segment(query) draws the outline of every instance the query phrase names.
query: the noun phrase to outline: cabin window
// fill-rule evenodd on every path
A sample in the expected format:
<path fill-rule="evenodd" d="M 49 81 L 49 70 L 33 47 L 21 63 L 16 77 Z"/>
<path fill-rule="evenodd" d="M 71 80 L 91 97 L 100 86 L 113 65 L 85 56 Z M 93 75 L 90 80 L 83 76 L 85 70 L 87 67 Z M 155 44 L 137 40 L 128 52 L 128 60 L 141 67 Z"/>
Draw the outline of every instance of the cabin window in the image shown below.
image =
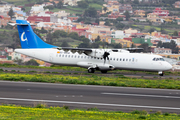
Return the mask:
<path fill-rule="evenodd" d="M 67 57 L 67 55 L 64 56 Z"/>
<path fill-rule="evenodd" d="M 134 58 L 133 57 L 132 62 L 134 62 Z"/>
<path fill-rule="evenodd" d="M 128 59 L 125 60 L 128 61 Z"/>
<path fill-rule="evenodd" d="M 115 57 L 113 60 L 115 61 Z"/>
<path fill-rule="evenodd" d="M 91 59 L 93 58 L 92 56 Z"/>
<path fill-rule="evenodd" d="M 128 60 L 131 61 L 131 59 Z"/>
<path fill-rule="evenodd" d="M 64 55 L 61 56 L 64 57 Z"/>
<path fill-rule="evenodd" d="M 71 55 L 67 56 L 70 57 L 70 56 Z"/>
<path fill-rule="evenodd" d="M 83 58 L 83 56 L 80 57 Z"/>
<path fill-rule="evenodd" d="M 121 57 L 119 60 L 121 61 Z"/>
<path fill-rule="evenodd" d="M 125 61 L 125 59 L 122 60 Z"/>
<path fill-rule="evenodd" d="M 80 56 L 77 57 L 80 58 Z"/>
<path fill-rule="evenodd" d="M 76 54 L 74 57 L 76 58 Z"/>
<path fill-rule="evenodd" d="M 73 55 L 70 57 L 73 58 Z"/>
<path fill-rule="evenodd" d="M 61 57 L 61 55 L 58 56 Z"/>
<path fill-rule="evenodd" d="M 118 57 L 117 60 L 118 62 Z"/>
<path fill-rule="evenodd" d="M 109 59 L 112 60 L 112 58 Z"/>
<path fill-rule="evenodd" d="M 84 58 L 86 59 L 86 55 Z"/>
<path fill-rule="evenodd" d="M 153 61 L 156 61 L 156 58 L 153 58 Z"/>

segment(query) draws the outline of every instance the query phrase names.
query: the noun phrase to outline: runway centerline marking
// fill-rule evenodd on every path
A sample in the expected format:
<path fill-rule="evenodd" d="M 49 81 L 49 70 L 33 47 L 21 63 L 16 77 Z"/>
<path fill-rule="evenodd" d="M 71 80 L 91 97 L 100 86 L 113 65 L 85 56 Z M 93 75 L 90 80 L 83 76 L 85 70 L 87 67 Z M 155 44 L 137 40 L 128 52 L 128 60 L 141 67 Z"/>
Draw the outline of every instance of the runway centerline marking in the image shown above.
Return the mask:
<path fill-rule="evenodd" d="M 104 106 L 121 107 L 125 107 L 136 108 L 143 108 L 158 109 L 167 109 L 176 110 L 180 110 L 180 108 L 168 107 L 153 106 L 149 106 L 133 105 L 117 104 L 101 103 L 96 103 L 82 102 L 66 101 L 62 101 L 46 100 L 30 99 L 13 98 L 12 98 L 0 98 L 0 100 L 9 100 L 20 101 L 35 102 L 41 102 L 58 103 L 73 104 L 89 105 L 93 105 Z"/>
<path fill-rule="evenodd" d="M 166 96 L 154 95 L 150 95 L 136 94 L 131 94 L 117 93 L 102 93 L 100 94 L 109 95 L 113 95 L 126 96 L 130 96 L 143 97 L 150 97 L 163 98 L 173 98 L 180 99 L 180 97 L 174 96 Z"/>

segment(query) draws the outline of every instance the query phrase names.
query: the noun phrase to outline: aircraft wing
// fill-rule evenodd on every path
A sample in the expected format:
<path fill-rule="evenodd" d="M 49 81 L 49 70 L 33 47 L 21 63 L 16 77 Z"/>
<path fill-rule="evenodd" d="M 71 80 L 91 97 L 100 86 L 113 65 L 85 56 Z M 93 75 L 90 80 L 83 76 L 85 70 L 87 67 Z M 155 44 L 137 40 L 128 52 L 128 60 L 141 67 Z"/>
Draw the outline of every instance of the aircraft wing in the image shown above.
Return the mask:
<path fill-rule="evenodd" d="M 125 50 L 127 50 L 131 52 L 142 52 L 143 48 L 125 48 Z"/>

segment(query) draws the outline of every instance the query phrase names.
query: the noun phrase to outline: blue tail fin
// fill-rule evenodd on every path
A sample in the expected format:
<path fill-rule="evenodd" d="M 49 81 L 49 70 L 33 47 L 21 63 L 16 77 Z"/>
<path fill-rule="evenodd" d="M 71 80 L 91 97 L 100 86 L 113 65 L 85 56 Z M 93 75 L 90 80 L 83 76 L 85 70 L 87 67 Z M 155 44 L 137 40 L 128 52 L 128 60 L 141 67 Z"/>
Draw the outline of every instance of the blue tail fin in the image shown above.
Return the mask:
<path fill-rule="evenodd" d="M 33 31 L 29 23 L 25 20 L 16 20 L 16 22 L 19 34 L 20 41 L 21 43 L 21 47 L 24 49 L 39 48 L 53 48 L 58 46 L 54 46 L 46 43 L 37 36 Z"/>

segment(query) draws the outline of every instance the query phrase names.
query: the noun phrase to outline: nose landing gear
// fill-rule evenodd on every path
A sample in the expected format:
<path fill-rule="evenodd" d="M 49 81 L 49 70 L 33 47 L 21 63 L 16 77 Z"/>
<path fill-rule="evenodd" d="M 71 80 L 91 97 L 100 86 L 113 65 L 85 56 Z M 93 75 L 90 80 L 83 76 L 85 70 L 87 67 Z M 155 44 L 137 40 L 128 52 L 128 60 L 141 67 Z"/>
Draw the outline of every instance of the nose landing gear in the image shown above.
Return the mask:
<path fill-rule="evenodd" d="M 160 71 L 158 72 L 159 76 L 163 76 L 164 74 L 164 72 L 162 71 Z"/>

